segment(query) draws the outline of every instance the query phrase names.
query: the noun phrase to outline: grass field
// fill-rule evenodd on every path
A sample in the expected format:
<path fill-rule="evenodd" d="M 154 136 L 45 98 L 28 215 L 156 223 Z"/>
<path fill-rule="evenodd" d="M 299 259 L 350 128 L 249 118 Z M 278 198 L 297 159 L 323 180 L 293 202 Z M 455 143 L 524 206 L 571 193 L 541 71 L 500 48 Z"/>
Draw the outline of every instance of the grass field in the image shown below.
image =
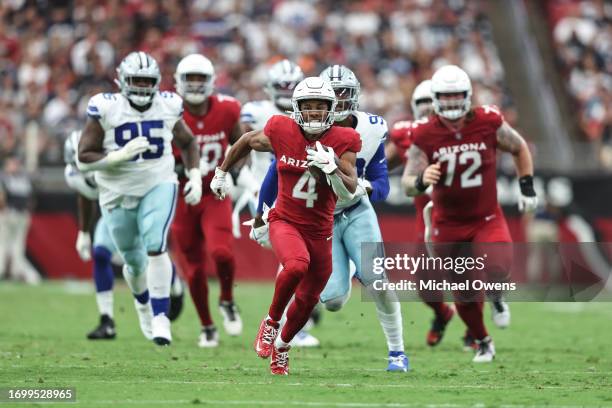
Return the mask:
<path fill-rule="evenodd" d="M 336 314 L 326 313 L 321 326 L 312 331 L 322 340 L 323 348 L 291 351 L 291 376 L 280 378 L 269 375 L 267 362 L 256 357 L 251 345 L 258 324 L 265 313 L 272 291 L 272 285 L 239 284 L 236 293 L 245 323 L 245 334 L 239 338 L 229 338 L 222 333 L 221 347 L 211 350 L 197 349 L 196 342 L 199 330 L 193 306 L 187 302 L 184 313 L 173 327 L 174 342 L 170 348 L 160 348 L 144 340 L 139 330 L 131 299 L 125 286 L 117 287 L 115 306 L 118 338 L 109 342 L 88 342 L 84 336 L 97 320 L 93 295 L 81 286 L 62 283 L 48 283 L 36 288 L 2 282 L 0 286 L 0 387 L 76 387 L 78 403 L 44 404 L 55 406 L 110 407 L 156 406 L 331 407 L 409 407 L 427 405 L 431 407 L 496 406 L 612 406 L 612 303 L 558 304 L 525 303 L 512 305 L 513 319 L 511 328 L 503 331 L 491 327 L 499 355 L 492 365 L 475 365 L 470 362 L 472 355 L 461 351 L 459 339 L 463 331 L 458 318 L 454 319 L 442 344 L 433 350 L 424 345 L 424 336 L 431 316 L 424 305 L 413 303 L 403 304 L 405 335 L 412 371 L 405 374 L 386 374 L 386 348 L 372 303 L 362 303 L 357 290 L 344 310 Z M 215 307 L 213 317 L 221 324 Z"/>

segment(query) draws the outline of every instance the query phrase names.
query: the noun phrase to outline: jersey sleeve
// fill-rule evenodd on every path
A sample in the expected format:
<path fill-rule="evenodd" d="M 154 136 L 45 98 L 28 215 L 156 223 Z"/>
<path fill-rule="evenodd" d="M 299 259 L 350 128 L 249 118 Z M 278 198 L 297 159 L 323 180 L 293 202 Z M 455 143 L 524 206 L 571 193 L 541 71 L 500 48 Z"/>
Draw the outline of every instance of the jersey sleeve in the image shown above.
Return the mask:
<path fill-rule="evenodd" d="M 247 102 L 242 108 L 240 114 L 240 122 L 250 126 L 254 126 L 257 121 L 256 109 L 253 102 Z"/>
<path fill-rule="evenodd" d="M 264 210 L 263 208 L 265 203 L 270 209 L 276 200 L 278 192 L 278 173 L 276 163 L 277 163 L 275 158 L 271 163 L 265 177 L 260 189 L 258 201 L 257 212 L 259 214 L 263 214 Z"/>
<path fill-rule="evenodd" d="M 384 142 L 381 142 L 377 150 L 365 169 L 365 178 L 372 184 L 372 191 L 370 197 L 370 201 L 373 202 L 381 201 L 386 199 L 389 193 L 390 188 L 388 176 L 387 162 L 385 157 L 384 146 Z"/>
<path fill-rule="evenodd" d="M 106 119 L 108 110 L 110 109 L 113 103 L 117 103 L 117 97 L 115 94 L 107 93 L 99 93 L 90 98 L 87 107 L 87 116 L 93 119 L 98 120 L 103 129 L 107 130 L 107 121 Z"/>
<path fill-rule="evenodd" d="M 335 152 L 339 156 L 348 151 L 356 153 L 360 152 L 362 147 L 362 142 L 358 132 L 353 129 L 347 128 L 342 128 L 345 132 L 345 136 L 343 142 L 340 147 L 340 151 Z"/>
<path fill-rule="evenodd" d="M 175 122 L 182 119 L 183 111 L 183 101 L 181 97 L 177 94 L 173 92 L 165 91 L 161 91 L 159 95 L 162 101 L 164 108 L 168 114 L 168 116 L 174 120 Z"/>
<path fill-rule="evenodd" d="M 279 151 L 278 147 L 280 139 L 280 130 L 283 122 L 286 118 L 280 115 L 274 115 L 269 119 L 264 128 L 264 133 L 269 139 L 273 149 L 276 153 Z"/>

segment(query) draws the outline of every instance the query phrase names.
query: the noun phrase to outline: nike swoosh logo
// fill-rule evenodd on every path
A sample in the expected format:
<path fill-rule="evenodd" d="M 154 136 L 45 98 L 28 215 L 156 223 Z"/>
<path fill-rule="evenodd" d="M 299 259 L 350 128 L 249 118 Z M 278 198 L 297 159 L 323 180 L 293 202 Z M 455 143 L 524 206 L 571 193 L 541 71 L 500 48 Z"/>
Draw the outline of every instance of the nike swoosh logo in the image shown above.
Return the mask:
<path fill-rule="evenodd" d="M 378 162 L 381 163 L 382 163 L 386 161 L 386 158 L 383 158 L 383 159 Z"/>
<path fill-rule="evenodd" d="M 485 221 L 487 222 L 497 217 L 496 216 L 494 213 L 493 215 L 485 216 Z"/>

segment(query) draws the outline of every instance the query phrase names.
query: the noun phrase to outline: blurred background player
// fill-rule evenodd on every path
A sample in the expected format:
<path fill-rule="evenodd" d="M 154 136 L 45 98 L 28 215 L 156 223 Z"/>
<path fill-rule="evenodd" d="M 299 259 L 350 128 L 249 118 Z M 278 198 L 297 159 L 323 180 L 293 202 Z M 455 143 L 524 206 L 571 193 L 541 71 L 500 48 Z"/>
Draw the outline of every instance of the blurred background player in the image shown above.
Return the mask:
<path fill-rule="evenodd" d="M 26 258 L 26 242 L 31 220 L 30 212 L 33 202 L 33 189 L 29 174 L 25 171 L 21 159 L 16 155 L 6 158 L 0 170 L 0 279 L 9 274 L 12 278 L 21 279 L 27 284 L 36 285 L 40 283 L 41 278 L 38 272 Z"/>
<path fill-rule="evenodd" d="M 112 266 L 112 259 L 117 252 L 104 218 L 100 217 L 95 227 L 93 243 L 90 235 L 96 215 L 99 192 L 93 172 L 86 173 L 80 171 L 77 167 L 77 149 L 81 135 L 81 131 L 73 131 L 65 141 L 64 150 L 64 157 L 66 164 L 64 174 L 67 185 L 77 193 L 78 221 L 78 233 L 75 247 L 80 258 L 84 261 L 93 260 L 93 275 L 96 294 L 96 301 L 100 317 L 99 325 L 86 335 L 89 340 L 105 339 L 112 339 L 116 337 L 115 323 L 113 319 L 113 294 L 114 274 Z M 168 316 L 171 321 L 176 319 L 182 310 L 183 296 L 182 285 L 173 268 L 170 308 Z"/>
<path fill-rule="evenodd" d="M 524 139 L 505 120 L 497 108 L 493 106 L 484 106 L 471 109 L 471 82 L 467 74 L 458 66 L 448 65 L 437 70 L 432 79 L 433 102 L 435 115 L 417 122 L 412 128 L 412 144 L 408 152 L 408 162 L 402 178 L 402 185 L 408 195 L 420 195 L 433 184 L 432 197 L 433 207 L 431 237 L 432 242 L 449 243 L 471 242 L 473 251 L 487 250 L 495 251 L 494 243 L 510 243 L 511 239 L 505 218 L 497 200 L 496 176 L 495 171 L 497 149 L 513 154 L 520 187 L 519 210 L 529 212 L 536 209 L 537 199 L 533 186 L 533 165 L 530 152 Z M 494 344 L 486 329 L 483 319 L 481 296 L 473 291 L 460 292 L 461 300 L 455 302 L 456 309 L 478 346 L 473 362 L 491 362 L 495 355 Z M 502 250 L 488 257 L 485 267 L 489 280 L 499 281 L 506 278 L 511 260 L 511 252 Z M 496 294 L 501 301 L 501 291 Z M 477 245 L 489 242 L 489 246 Z"/>
<path fill-rule="evenodd" d="M 241 335 L 242 329 L 242 321 L 233 297 L 235 262 L 233 253 L 232 218 L 232 205 L 230 197 L 219 200 L 212 194 L 209 188 L 215 169 L 221 162 L 228 147 L 240 137 L 240 103 L 232 97 L 214 92 L 215 71 L 210 60 L 199 54 L 192 54 L 183 58 L 177 66 L 175 76 L 176 90 L 183 98 L 184 111 L 183 116 L 185 122 L 192 131 L 201 155 L 199 166 L 203 180 L 203 196 L 198 205 L 192 205 L 184 198 L 179 198 L 174 221 L 171 228 L 173 251 L 179 260 L 188 283 L 191 295 L 201 323 L 202 329 L 198 343 L 200 347 L 218 347 L 219 335 L 213 323 L 208 303 L 208 287 L 206 273 L 206 254 L 210 255 L 215 265 L 220 285 L 219 309 L 222 316 L 224 328 L 227 334 L 233 336 Z M 186 190 L 189 184 L 188 173 L 183 172 L 179 177 L 181 191 Z M 178 164 L 184 163 L 180 156 L 180 150 L 175 148 L 175 159 Z"/>
<path fill-rule="evenodd" d="M 394 123 L 390 133 L 390 139 L 385 148 L 385 154 L 387 158 L 389 171 L 398 167 L 406 162 L 406 153 L 412 142 L 410 138 L 410 130 L 414 122 L 427 117 L 433 113 L 433 96 L 431 92 L 431 80 L 424 80 L 417 85 L 411 97 L 411 108 L 414 121 L 405 120 Z M 454 309 L 444 303 L 444 293 L 440 291 L 428 291 L 424 293 L 420 291 L 419 293 L 423 301 L 433 310 L 435 315 L 426 337 L 426 343 L 430 346 L 435 346 L 442 340 L 446 327 L 454 314 Z M 425 193 L 414 197 L 415 217 L 416 222 L 415 249 L 425 251 L 425 247 L 420 247 L 418 243 L 424 243 L 425 224 L 423 218 L 423 210 L 430 200 L 429 194 Z M 422 276 L 426 271 L 418 271 Z"/>
<path fill-rule="evenodd" d="M 404 352 L 401 309 L 393 291 L 377 291 L 372 288 L 373 281 L 381 278 L 362 270 L 361 242 L 382 242 L 382 237 L 375 212 L 370 203 L 386 199 L 389 189 L 389 184 L 384 149 L 384 144 L 388 129 L 386 123 L 382 117 L 357 110 L 360 91 L 360 84 L 353 72 L 343 65 L 332 65 L 321 72 L 320 77 L 331 85 L 338 101 L 334 117 L 335 125 L 355 129 L 361 137 L 362 149 L 357 155 L 358 188 L 354 198 L 347 201 L 338 200 L 335 209 L 332 249 L 333 255 L 333 271 L 319 299 L 329 311 L 339 311 L 350 298 L 352 277 L 356 277 L 374 299 L 379 320 L 386 338 L 389 351 L 389 360 L 388 371 L 408 371 L 409 362 Z M 271 206 L 276 196 L 277 185 L 271 183 L 276 177 L 276 162 L 272 162 L 266 177 L 262 191 L 266 191 L 266 205 Z"/>
<path fill-rule="evenodd" d="M 292 100 L 292 95 L 296 85 L 304 79 L 304 75 L 300 67 L 292 61 L 285 59 L 272 65 L 267 74 L 267 81 L 264 89 L 271 99 L 249 102 L 244 105 L 241 112 L 241 118 L 242 128 L 244 133 L 255 130 L 262 130 L 270 118 L 275 115 L 283 115 L 287 116 L 293 111 Z M 248 180 L 245 176 L 245 171 L 255 186 L 255 194 L 260 194 L 260 187 L 265 177 L 272 177 L 266 185 L 274 188 L 274 193 L 264 193 L 265 196 L 274 196 L 266 202 L 270 208 L 276 197 L 277 179 L 277 172 L 267 174 L 271 163 L 274 159 L 274 155 L 269 152 L 261 152 L 252 150 L 250 156 L 251 162 L 250 166 L 243 166 L 237 181 L 238 185 L 244 184 L 243 179 Z M 316 347 L 320 345 L 319 340 L 310 333 L 309 329 L 320 320 L 320 308 L 314 307 L 313 314 L 306 325 L 294 338 L 291 346 L 300 347 Z M 262 196 L 260 195 L 255 213 L 254 228 L 264 226 L 262 219 L 264 213 Z M 237 203 L 234 213 L 240 209 Z"/>
<path fill-rule="evenodd" d="M 181 150 L 189 180 L 184 188 L 185 200 L 193 206 L 201 199 L 202 181 L 199 166 L 200 155 L 191 132 L 182 119 L 182 99 L 171 92 L 158 93 L 161 75 L 155 59 L 143 52 L 131 52 L 118 67 L 118 84 L 122 93 L 96 95 L 90 99 L 87 110 L 88 118 L 79 143 L 77 164 L 82 171 L 94 171 L 99 190 L 99 202 L 110 233 L 124 262 L 124 276 L 134 296 L 143 335 L 159 345 L 170 345 L 172 337 L 168 316 L 172 265 L 167 252 L 167 233 L 174 214 L 177 191 L 177 182 L 171 145 L 172 139 Z"/>
<path fill-rule="evenodd" d="M 210 188 L 222 198 L 227 192 L 225 176 L 239 159 L 247 156 L 251 149 L 274 152 L 279 168 L 279 197 L 274 208 L 269 212 L 270 238 L 273 248 L 283 267 L 276 278 L 275 291 L 268 314 L 262 321 L 255 342 L 255 350 L 261 358 L 271 357 L 271 374 L 288 375 L 288 354 L 291 340 L 306 323 L 332 271 L 331 237 L 333 228 L 333 212 L 338 198 L 348 200 L 353 198 L 358 185 L 355 166 L 356 154 L 361 148 L 361 142 L 357 133 L 352 129 L 332 126 L 336 102 L 336 96 L 330 85 L 318 77 L 308 77 L 298 84 L 294 91 L 292 101 L 294 109 L 293 119 L 280 115 L 272 116 L 263 130 L 246 133 L 234 146 L 223 163 L 216 171 Z M 284 311 L 295 293 L 295 297 L 289 308 L 286 321 L 279 335 L 280 321 Z"/>

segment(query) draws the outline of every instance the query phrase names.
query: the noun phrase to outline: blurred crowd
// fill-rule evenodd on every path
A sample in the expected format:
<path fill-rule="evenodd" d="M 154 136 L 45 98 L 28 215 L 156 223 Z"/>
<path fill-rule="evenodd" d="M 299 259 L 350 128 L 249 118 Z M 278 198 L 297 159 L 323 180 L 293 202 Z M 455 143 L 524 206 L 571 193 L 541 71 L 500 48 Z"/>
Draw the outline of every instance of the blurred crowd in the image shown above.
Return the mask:
<path fill-rule="evenodd" d="M 1 0 L 0 8 L 0 113 L 0 164 L 6 157 L 21 156 L 29 172 L 46 165 L 61 164 L 63 141 L 69 131 L 83 125 L 88 97 L 102 91 L 115 91 L 115 67 L 128 52 L 138 49 L 151 53 L 162 68 L 162 89 L 174 90 L 173 72 L 180 57 L 196 51 L 211 58 L 217 71 L 216 87 L 220 91 L 237 97 L 243 102 L 266 97 L 262 90 L 268 65 L 285 56 L 299 63 L 307 75 L 316 75 L 329 63 L 344 63 L 355 71 L 362 84 L 361 109 L 384 115 L 389 122 L 410 116 L 409 98 L 416 84 L 431 75 L 437 67 L 450 63 L 461 65 L 474 80 L 475 104 L 492 103 L 502 106 L 509 122 L 514 122 L 515 112 L 503 84 L 504 72 L 492 39 L 490 25 L 485 15 L 487 2 L 479 0 L 367 0 L 363 1 L 279 0 Z"/>
<path fill-rule="evenodd" d="M 606 151 L 612 148 L 612 2 L 604 0 L 548 0 L 548 14 L 551 21 L 553 39 L 560 65 L 567 80 L 567 87 L 574 100 L 579 123 L 585 138 L 602 145 L 602 160 L 608 167 L 612 167 L 612 150 Z"/>

